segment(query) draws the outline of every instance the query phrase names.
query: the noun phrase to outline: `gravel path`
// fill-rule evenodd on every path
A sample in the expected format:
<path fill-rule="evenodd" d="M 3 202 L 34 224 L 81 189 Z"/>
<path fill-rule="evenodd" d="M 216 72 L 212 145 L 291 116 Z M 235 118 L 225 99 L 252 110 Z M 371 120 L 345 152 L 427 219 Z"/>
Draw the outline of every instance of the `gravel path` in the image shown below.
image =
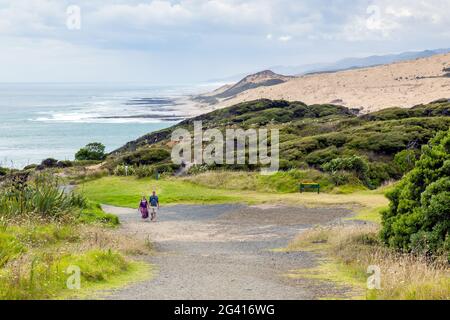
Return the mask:
<path fill-rule="evenodd" d="M 108 299 L 181 299 L 185 300 L 200 299 L 315 299 L 324 291 L 332 290 L 334 288 L 314 285 L 307 281 L 287 279 L 284 275 L 290 270 L 315 266 L 317 257 L 314 253 L 306 252 L 287 253 L 274 251 L 269 249 L 285 247 L 290 240 L 303 230 L 313 225 L 330 223 L 350 213 L 347 209 L 333 208 L 273 207 L 266 206 L 216 205 L 204 206 L 178 205 L 160 209 L 158 223 L 142 222 L 136 209 L 130 209 L 104 206 L 104 211 L 118 215 L 122 223 L 120 231 L 145 239 L 149 239 L 155 244 L 156 254 L 145 259 L 157 266 L 157 273 L 153 279 L 134 284 L 112 292 Z"/>

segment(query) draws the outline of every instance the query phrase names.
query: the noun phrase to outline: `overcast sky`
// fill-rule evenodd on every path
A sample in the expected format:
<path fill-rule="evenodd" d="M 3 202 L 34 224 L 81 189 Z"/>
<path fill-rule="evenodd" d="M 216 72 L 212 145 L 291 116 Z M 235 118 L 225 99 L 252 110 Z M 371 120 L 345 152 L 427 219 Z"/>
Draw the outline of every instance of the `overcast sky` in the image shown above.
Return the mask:
<path fill-rule="evenodd" d="M 336 0 L 180 0 L 173 1 L 145 0 L 0 0 L 0 82 L 29 82 L 140 81 L 157 84 L 172 84 L 197 82 L 249 72 L 277 65 L 301 65 L 320 62 L 331 62 L 347 57 L 355 57 L 407 51 L 450 47 L 450 0 L 362 0 L 358 1 Z M 77 9 L 70 5 L 77 5 L 81 11 L 79 25 Z"/>

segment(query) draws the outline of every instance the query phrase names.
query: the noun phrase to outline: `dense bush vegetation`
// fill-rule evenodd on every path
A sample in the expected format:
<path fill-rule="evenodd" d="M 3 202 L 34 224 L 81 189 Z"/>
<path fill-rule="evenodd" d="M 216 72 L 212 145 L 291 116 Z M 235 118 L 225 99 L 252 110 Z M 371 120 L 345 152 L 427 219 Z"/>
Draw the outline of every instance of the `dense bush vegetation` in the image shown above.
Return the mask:
<path fill-rule="evenodd" d="M 117 165 L 126 164 L 136 166 L 170 163 L 170 133 L 176 128 L 185 128 L 193 131 L 193 121 L 203 121 L 203 128 L 217 128 L 223 132 L 228 128 L 256 129 L 262 126 L 266 128 L 278 128 L 280 132 L 280 169 L 286 171 L 294 169 L 311 169 L 323 170 L 324 165 L 336 159 L 348 159 L 355 156 L 363 160 L 368 165 L 365 174 L 348 168 L 336 170 L 334 175 L 336 182 L 352 180 L 355 175 L 368 187 L 375 188 L 388 181 L 398 179 L 405 173 L 411 170 L 421 146 L 427 143 L 438 131 L 446 130 L 450 125 L 450 101 L 440 101 L 407 109 L 396 108 L 386 109 L 367 115 L 358 116 L 353 111 L 341 106 L 331 105 L 316 105 L 308 106 L 301 102 L 257 100 L 239 104 L 228 108 L 222 109 L 187 120 L 171 128 L 150 134 L 130 143 L 113 154 L 108 160 L 113 170 Z M 245 170 L 250 171 L 259 170 L 259 165 L 224 165 L 207 166 L 207 170 Z"/>
<path fill-rule="evenodd" d="M 391 201 L 389 209 L 383 213 L 383 227 L 381 235 L 383 239 L 388 245 L 410 251 L 434 253 L 444 250 L 448 252 L 450 248 L 449 232 L 450 228 L 450 130 L 445 132 L 441 132 L 427 145 L 422 147 L 422 155 L 415 165 L 414 169 L 408 173 L 388 196 Z"/>
<path fill-rule="evenodd" d="M 118 176 L 133 175 L 139 178 L 154 177 L 158 174 L 171 174 L 179 168 L 179 165 L 176 165 L 171 162 L 171 153 L 167 149 L 161 148 L 144 148 L 142 149 L 125 153 L 111 159 L 107 165 L 107 166 L 113 174 Z"/>

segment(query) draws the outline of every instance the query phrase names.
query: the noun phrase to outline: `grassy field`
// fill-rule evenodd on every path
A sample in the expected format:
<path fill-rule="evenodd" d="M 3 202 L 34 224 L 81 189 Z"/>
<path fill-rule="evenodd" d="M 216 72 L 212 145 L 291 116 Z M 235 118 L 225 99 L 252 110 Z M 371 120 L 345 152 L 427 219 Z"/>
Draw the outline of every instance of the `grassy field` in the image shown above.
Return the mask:
<path fill-rule="evenodd" d="M 167 178 L 159 180 L 143 179 L 137 179 L 133 177 L 117 177 L 110 176 L 79 185 L 78 190 L 91 200 L 99 203 L 124 207 L 137 207 L 141 196 L 144 195 L 149 196 L 153 189 L 157 191 L 162 205 L 183 204 L 209 204 L 232 203 L 257 204 L 262 203 L 274 203 L 310 206 L 342 206 L 354 209 L 360 219 L 379 220 L 378 210 L 387 205 L 388 201 L 381 193 L 374 191 L 359 191 L 351 194 L 307 193 L 301 194 L 297 192 L 293 193 L 267 192 L 218 188 L 210 188 L 183 178 Z"/>

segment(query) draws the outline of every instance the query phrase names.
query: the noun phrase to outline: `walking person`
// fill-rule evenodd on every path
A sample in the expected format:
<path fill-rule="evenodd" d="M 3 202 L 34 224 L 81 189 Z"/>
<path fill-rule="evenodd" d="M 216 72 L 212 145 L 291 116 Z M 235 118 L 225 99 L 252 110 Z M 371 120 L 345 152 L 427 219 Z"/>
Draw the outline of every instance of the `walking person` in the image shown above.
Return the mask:
<path fill-rule="evenodd" d="M 157 209 L 158 211 L 160 207 L 159 200 L 158 195 L 157 197 L 155 190 L 154 192 L 153 190 L 152 195 L 150 198 L 151 216 L 151 221 L 156 222 Z"/>
<path fill-rule="evenodd" d="M 139 209 L 138 209 L 141 214 L 141 216 L 144 221 L 148 219 L 149 217 L 149 204 L 145 196 L 143 196 L 139 205 Z"/>

